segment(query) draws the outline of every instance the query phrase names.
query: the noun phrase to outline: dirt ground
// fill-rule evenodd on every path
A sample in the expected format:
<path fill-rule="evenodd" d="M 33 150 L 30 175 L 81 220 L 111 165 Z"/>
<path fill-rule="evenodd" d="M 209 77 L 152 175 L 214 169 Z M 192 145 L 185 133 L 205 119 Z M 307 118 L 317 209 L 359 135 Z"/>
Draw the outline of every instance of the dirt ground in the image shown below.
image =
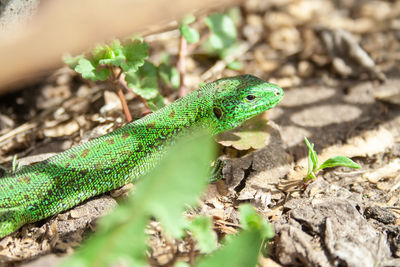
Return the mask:
<path fill-rule="evenodd" d="M 217 137 L 222 155 L 228 162 L 223 170 L 224 180 L 210 185 L 199 208 L 191 213 L 213 215 L 215 228 L 220 236 L 236 232 L 238 221 L 237 207 L 241 203 L 250 202 L 274 225 L 276 236 L 270 243 L 270 259 L 260 257 L 259 264 L 265 266 L 400 266 L 400 64 L 400 1 L 312 0 L 297 0 L 273 1 L 249 0 L 240 5 L 241 18 L 238 22 L 239 41 L 245 48 L 235 57 L 245 65 L 241 71 L 226 70 L 224 62 L 207 58 L 198 47 L 188 56 L 186 77 L 188 88 L 195 89 L 199 82 L 245 73 L 249 73 L 279 85 L 285 90 L 285 97 L 278 106 L 240 128 Z M 0 97 L 0 164 L 10 167 L 13 156 L 17 155 L 22 164 L 32 163 L 122 126 L 124 121 L 118 100 L 108 84 L 87 83 L 68 68 L 62 68 L 37 84 Z M 93 199 L 67 212 L 37 223 L 26 226 L 0 241 L 0 260 L 4 266 L 54 266 L 73 251 L 88 234 L 95 230 L 95 220 L 118 205 L 114 197 L 125 193 L 121 190 Z M 187 240 L 165 240 L 158 222 L 152 222 L 148 229 L 150 262 L 155 266 L 169 266 L 176 257 L 188 258 Z M 337 155 L 349 156 L 363 167 L 357 170 L 341 167 L 321 171 L 316 180 L 306 183 L 302 182 L 307 170 L 305 135 L 313 143 L 321 161 Z M 150 61 L 159 62 L 161 53 L 167 52 L 175 61 L 178 47 L 178 34 L 176 30 L 144 37 L 150 46 Z M 139 117 L 146 108 L 128 91 L 126 97 L 134 117 Z M 165 89 L 164 95 L 170 102 L 177 98 L 177 92 Z M 204 31 L 204 24 L 200 20 L 195 26 Z"/>

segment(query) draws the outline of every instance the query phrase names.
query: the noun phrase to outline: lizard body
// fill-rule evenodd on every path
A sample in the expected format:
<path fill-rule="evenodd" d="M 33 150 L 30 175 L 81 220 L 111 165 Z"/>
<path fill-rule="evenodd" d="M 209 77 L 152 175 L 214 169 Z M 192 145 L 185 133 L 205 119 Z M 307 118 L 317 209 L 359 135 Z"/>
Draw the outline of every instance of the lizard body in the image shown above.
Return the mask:
<path fill-rule="evenodd" d="M 167 106 L 141 119 L 132 122 L 112 132 L 65 151 L 46 160 L 21 169 L 0 179 L 0 237 L 6 236 L 25 224 L 43 219 L 71 208 L 89 198 L 120 187 L 135 180 L 156 166 L 166 150 L 178 137 L 197 128 L 207 128 L 213 135 L 234 128 L 247 119 L 275 106 L 283 98 L 283 91 L 277 86 L 269 83 L 250 75 L 243 75 L 218 80 L 208 84 Z"/>

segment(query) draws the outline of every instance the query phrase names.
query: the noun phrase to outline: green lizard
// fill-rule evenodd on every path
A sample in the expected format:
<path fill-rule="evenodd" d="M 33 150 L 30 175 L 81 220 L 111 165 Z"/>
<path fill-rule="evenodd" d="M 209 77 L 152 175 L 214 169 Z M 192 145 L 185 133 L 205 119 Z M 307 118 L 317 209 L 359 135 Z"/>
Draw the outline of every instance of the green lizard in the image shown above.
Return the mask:
<path fill-rule="evenodd" d="M 33 165 L 23 167 L 19 170 L 0 179 L 0 238 L 8 235 L 27 223 L 34 222 L 48 217 L 71 208 L 89 198 L 120 187 L 125 184 L 133 181 L 155 167 L 169 145 L 173 144 L 177 137 L 197 128 L 207 128 L 213 135 L 236 127 L 246 120 L 271 108 L 278 104 L 283 96 L 283 90 L 277 86 L 250 75 L 243 75 L 234 77 L 220 79 L 202 86 L 199 90 L 193 92 L 158 111 L 130 123 L 110 133 L 65 151 L 46 160 Z"/>

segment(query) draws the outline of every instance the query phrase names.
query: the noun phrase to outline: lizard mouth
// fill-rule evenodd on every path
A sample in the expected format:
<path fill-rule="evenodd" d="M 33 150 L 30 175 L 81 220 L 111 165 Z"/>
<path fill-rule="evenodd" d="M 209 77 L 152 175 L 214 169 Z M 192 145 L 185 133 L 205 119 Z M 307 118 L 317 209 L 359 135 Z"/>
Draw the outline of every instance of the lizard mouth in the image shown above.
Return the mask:
<path fill-rule="evenodd" d="M 272 100 L 271 100 L 266 103 L 262 103 L 252 106 L 245 115 L 238 117 L 238 119 L 243 121 L 262 113 L 263 112 L 273 108 L 274 107 L 280 102 L 282 98 L 277 98 Z"/>

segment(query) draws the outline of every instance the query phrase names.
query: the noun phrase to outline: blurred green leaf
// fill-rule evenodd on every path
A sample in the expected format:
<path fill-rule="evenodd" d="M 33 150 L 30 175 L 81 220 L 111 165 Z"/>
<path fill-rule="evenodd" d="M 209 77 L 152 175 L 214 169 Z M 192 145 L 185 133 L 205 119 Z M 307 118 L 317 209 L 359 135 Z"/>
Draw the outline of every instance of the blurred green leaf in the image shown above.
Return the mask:
<path fill-rule="evenodd" d="M 219 54 L 222 59 L 224 59 L 228 57 L 230 55 L 237 53 L 237 51 L 240 47 L 238 43 L 237 42 L 228 47 L 220 51 L 220 54 Z"/>
<path fill-rule="evenodd" d="M 188 229 L 192 234 L 196 240 L 197 241 L 197 245 L 199 248 L 200 252 L 205 253 L 210 253 L 216 249 L 217 247 L 217 236 L 213 229 L 212 221 L 210 217 L 206 217 L 202 216 L 204 217 L 198 217 L 194 219 L 194 220 L 190 222 Z"/>
<path fill-rule="evenodd" d="M 62 57 L 63 62 L 68 65 L 71 69 L 75 69 L 75 68 L 78 64 L 80 59 L 84 58 L 84 56 L 83 54 L 73 57 L 71 55 L 67 54 Z"/>
<path fill-rule="evenodd" d="M 239 60 L 235 60 L 231 62 L 227 65 L 227 68 L 234 70 L 239 70 L 243 69 L 243 65 L 242 62 L 238 61 Z"/>
<path fill-rule="evenodd" d="M 123 52 L 126 59 L 126 61 L 121 63 L 121 65 L 122 69 L 126 72 L 132 72 L 130 73 L 137 71 L 139 67 L 141 67 L 145 62 L 148 56 L 148 45 L 145 43 L 136 39 L 132 39 L 123 46 Z"/>
<path fill-rule="evenodd" d="M 120 206 L 111 214 L 100 220 L 97 234 L 88 239 L 85 246 L 81 247 L 73 256 L 66 261 L 62 266 L 87 266 L 92 267 L 120 264 L 127 266 L 147 266 L 145 252 L 146 248 L 145 241 L 145 227 L 152 216 L 156 217 L 165 228 L 166 232 L 175 237 L 182 236 L 184 230 L 187 226 L 187 221 L 181 216 L 187 205 L 195 205 L 199 195 L 205 188 L 207 184 L 208 165 L 215 153 L 210 137 L 196 134 L 193 138 L 182 140 L 169 150 L 169 152 L 156 169 L 141 179 L 137 185 L 136 191 L 125 204 Z"/>
<path fill-rule="evenodd" d="M 335 156 L 337 157 L 333 157 L 325 161 L 318 169 L 319 170 L 332 167 L 341 166 L 358 169 L 359 168 L 361 168 L 361 166 L 350 159 L 346 157 L 342 156 Z"/>
<path fill-rule="evenodd" d="M 239 7 L 233 7 L 229 9 L 227 9 L 229 10 L 225 13 L 229 16 L 236 26 L 240 25 L 240 24 L 242 20 L 242 13 Z"/>
<path fill-rule="evenodd" d="M 147 102 L 150 108 L 153 112 L 158 110 L 159 109 L 163 108 L 165 106 L 164 99 L 159 93 L 155 98 L 149 99 Z"/>
<path fill-rule="evenodd" d="M 168 85 L 170 84 L 174 89 L 178 89 L 180 84 L 180 79 L 178 70 L 174 67 L 173 67 L 169 64 L 165 63 L 161 63 L 158 67 L 158 74 L 164 84 Z"/>
<path fill-rule="evenodd" d="M 216 13 L 208 16 L 205 20 L 206 25 L 211 29 L 211 35 L 207 41 L 203 43 L 203 48 L 210 53 L 219 54 L 225 49 L 233 45 L 236 41 L 237 33 L 235 25 L 231 18 L 227 14 Z"/>
<path fill-rule="evenodd" d="M 186 15 L 183 19 L 181 23 L 184 24 L 188 24 L 188 25 L 196 21 L 196 17 L 192 14 L 187 14 L 189 15 Z"/>
<path fill-rule="evenodd" d="M 179 29 L 180 31 L 180 32 L 189 43 L 195 43 L 199 41 L 199 39 L 200 35 L 198 31 L 192 28 L 187 24 L 183 24 L 185 23 L 181 24 Z"/>
<path fill-rule="evenodd" d="M 239 208 L 241 224 L 243 228 L 243 229 L 248 230 L 252 230 L 251 229 L 259 231 L 262 239 L 266 239 L 265 238 L 269 239 L 273 238 L 274 234 L 274 232 L 273 228 L 270 223 L 269 223 L 255 211 L 253 207 L 249 204 L 244 204 L 239 207 Z"/>
<path fill-rule="evenodd" d="M 170 58 L 169 54 L 166 52 L 162 52 L 160 56 L 160 60 L 162 64 L 163 63 L 167 65 L 171 65 Z"/>
<path fill-rule="evenodd" d="M 133 90 L 134 93 L 139 95 L 145 99 L 149 100 L 155 98 L 159 95 L 159 90 L 157 76 L 157 68 L 150 62 L 146 61 L 137 71 L 130 71 L 125 74 L 125 79 L 129 88 Z"/>
<path fill-rule="evenodd" d="M 244 228 L 240 233 L 235 236 L 229 236 L 221 249 L 218 250 L 209 256 L 201 258 L 196 265 L 196 267 L 211 267 L 228 266 L 233 267 L 252 266 L 256 266 L 258 260 L 258 256 L 262 243 L 265 238 L 269 238 L 273 236 L 273 232 L 272 228 L 268 223 L 264 222 L 262 217 L 256 213 L 252 207 L 248 205 L 243 206 L 240 207 L 241 222 Z"/>
<path fill-rule="evenodd" d="M 254 230 L 241 231 L 237 236 L 232 238 L 225 246 L 215 252 L 215 253 L 208 257 L 201 258 L 195 266 L 198 267 L 213 267 L 226 266 L 235 267 L 252 266 L 256 266 L 257 261 L 260 248 L 262 241 L 258 231 Z"/>

